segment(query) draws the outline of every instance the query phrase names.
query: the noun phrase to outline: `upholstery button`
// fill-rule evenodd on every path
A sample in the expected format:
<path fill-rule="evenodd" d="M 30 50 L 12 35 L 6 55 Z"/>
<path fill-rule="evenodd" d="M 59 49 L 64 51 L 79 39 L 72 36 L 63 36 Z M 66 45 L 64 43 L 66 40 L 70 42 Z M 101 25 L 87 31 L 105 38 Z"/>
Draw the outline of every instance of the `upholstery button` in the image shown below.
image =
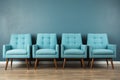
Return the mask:
<path fill-rule="evenodd" d="M 76 44 L 76 42 L 73 43 Z"/>
<path fill-rule="evenodd" d="M 102 37 L 99 38 L 102 39 Z"/>
<path fill-rule="evenodd" d="M 50 42 L 47 43 L 50 44 Z"/>

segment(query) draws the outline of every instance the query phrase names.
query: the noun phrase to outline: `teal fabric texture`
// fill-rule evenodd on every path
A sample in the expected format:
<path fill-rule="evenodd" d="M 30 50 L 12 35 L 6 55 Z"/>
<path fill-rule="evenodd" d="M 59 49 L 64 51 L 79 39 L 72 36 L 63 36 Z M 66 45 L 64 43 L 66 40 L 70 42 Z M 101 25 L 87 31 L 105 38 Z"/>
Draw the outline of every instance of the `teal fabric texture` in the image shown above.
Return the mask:
<path fill-rule="evenodd" d="M 103 33 L 99 34 L 95 34 L 89 33 L 88 36 L 87 40 L 87 44 L 89 47 L 89 58 L 116 58 L 116 45 L 112 44 L 109 44 L 107 34 Z"/>
<path fill-rule="evenodd" d="M 112 44 L 109 44 L 107 36 L 108 35 L 104 33 L 98 34 L 89 33 L 87 37 L 87 44 L 88 45 L 83 45 L 82 41 L 82 37 L 80 33 L 63 33 L 62 35 L 61 48 L 60 48 L 57 42 L 57 35 L 54 33 L 38 33 L 37 35 L 36 44 L 32 45 L 31 35 L 29 34 L 12 34 L 10 39 L 10 43 L 8 44 L 3 45 L 3 58 L 30 58 L 31 44 L 32 46 L 32 58 L 60 58 L 58 57 L 65 58 L 87 58 L 87 46 L 89 47 L 89 58 L 116 58 L 116 45 Z M 60 55 L 59 56 L 59 51 L 60 51 Z"/>
<path fill-rule="evenodd" d="M 82 44 L 82 39 L 81 34 L 77 33 L 63 33 L 62 36 L 61 50 L 61 58 L 87 58 L 87 46 Z"/>
<path fill-rule="evenodd" d="M 5 45 L 3 45 L 3 58 L 30 58 L 30 46 L 32 45 L 31 36 L 30 34 L 12 34 L 10 39 L 10 43 Z"/>
<path fill-rule="evenodd" d="M 57 37 L 55 33 L 49 33 L 51 34 L 47 33 L 38 33 L 37 36 L 36 44 L 32 46 L 32 50 L 34 50 L 32 52 L 33 58 L 59 58 L 59 47 L 57 43 Z"/>

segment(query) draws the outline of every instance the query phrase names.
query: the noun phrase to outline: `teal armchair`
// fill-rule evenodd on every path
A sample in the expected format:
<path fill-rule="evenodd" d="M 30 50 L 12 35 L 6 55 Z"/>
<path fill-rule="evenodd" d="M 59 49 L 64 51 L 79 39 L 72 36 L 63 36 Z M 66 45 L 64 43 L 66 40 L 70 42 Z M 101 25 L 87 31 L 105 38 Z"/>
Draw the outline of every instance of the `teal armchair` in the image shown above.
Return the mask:
<path fill-rule="evenodd" d="M 82 66 L 84 67 L 84 58 L 87 58 L 87 46 L 82 44 L 82 39 L 81 34 L 67 33 L 63 33 L 62 36 L 61 52 L 61 58 L 64 58 L 63 67 L 64 68 L 66 61 L 67 58 L 81 59 Z"/>
<path fill-rule="evenodd" d="M 106 59 L 107 65 L 108 68 L 108 60 L 110 60 L 112 65 L 113 70 L 114 68 L 114 67 L 113 63 L 112 58 L 116 58 L 116 45 L 110 44 L 109 45 L 107 34 L 103 33 L 105 34 L 94 34 L 90 33 L 89 35 L 88 33 L 87 44 L 89 47 L 89 58 L 92 59 L 91 64 L 91 69 L 93 66 L 95 57 L 96 58 L 102 58 Z"/>
<path fill-rule="evenodd" d="M 54 63 L 56 68 L 57 68 L 57 65 L 56 58 L 59 58 L 59 47 L 57 43 L 57 38 L 56 34 L 52 33 L 49 34 L 45 33 L 41 33 L 37 34 L 37 37 L 36 44 L 32 46 L 32 52 L 33 50 L 32 55 L 35 60 L 35 69 L 36 69 L 39 62 L 39 59 L 45 59 L 50 58 L 54 59 Z"/>
<path fill-rule="evenodd" d="M 27 66 L 29 69 L 29 64 L 28 60 L 30 57 L 30 46 L 32 45 L 31 36 L 30 34 L 12 34 L 11 36 L 10 43 L 8 44 L 3 45 L 3 58 L 6 58 L 6 65 L 5 70 L 7 70 L 7 68 L 9 60 L 11 60 L 11 67 L 12 69 L 12 65 L 13 59 L 17 59 L 15 58 L 20 59 L 25 59 Z"/>

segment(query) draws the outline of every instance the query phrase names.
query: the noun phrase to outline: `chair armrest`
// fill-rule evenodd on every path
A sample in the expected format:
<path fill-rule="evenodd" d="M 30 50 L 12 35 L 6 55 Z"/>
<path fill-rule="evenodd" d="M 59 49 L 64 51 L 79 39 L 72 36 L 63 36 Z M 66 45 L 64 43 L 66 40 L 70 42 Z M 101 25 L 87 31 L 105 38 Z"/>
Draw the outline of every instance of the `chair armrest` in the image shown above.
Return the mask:
<path fill-rule="evenodd" d="M 107 47 L 107 49 L 115 50 L 116 49 L 116 45 L 114 44 L 109 44 Z"/>
<path fill-rule="evenodd" d="M 65 57 L 64 56 L 64 49 L 65 51 L 64 45 L 61 44 L 61 58 Z"/>
<path fill-rule="evenodd" d="M 85 53 L 86 55 L 87 53 L 87 46 L 85 45 L 81 45 L 81 51 L 82 49 Z"/>
<path fill-rule="evenodd" d="M 116 55 L 116 45 L 114 44 L 109 44 L 107 47 L 107 49 L 113 50 L 114 51 L 114 55 Z"/>
<path fill-rule="evenodd" d="M 59 55 L 59 46 L 60 45 L 56 44 L 56 50 L 58 57 Z"/>
<path fill-rule="evenodd" d="M 59 46 L 60 45 L 56 44 L 56 50 L 58 54 L 59 52 Z"/>
<path fill-rule="evenodd" d="M 11 48 L 13 47 L 9 44 L 5 44 L 7 45 L 3 45 L 3 58 L 7 57 L 6 56 L 6 51 L 13 49 Z"/>
<path fill-rule="evenodd" d="M 31 51 L 30 47 L 31 49 L 31 45 L 27 45 L 27 50 L 26 48 L 28 57 L 30 57 Z"/>
<path fill-rule="evenodd" d="M 88 45 L 89 53 L 88 52 L 90 59 L 92 55 L 92 50 L 93 50 L 92 46 Z"/>
<path fill-rule="evenodd" d="M 38 49 L 38 45 L 33 45 L 32 48 L 32 55 L 34 59 L 35 54 Z"/>

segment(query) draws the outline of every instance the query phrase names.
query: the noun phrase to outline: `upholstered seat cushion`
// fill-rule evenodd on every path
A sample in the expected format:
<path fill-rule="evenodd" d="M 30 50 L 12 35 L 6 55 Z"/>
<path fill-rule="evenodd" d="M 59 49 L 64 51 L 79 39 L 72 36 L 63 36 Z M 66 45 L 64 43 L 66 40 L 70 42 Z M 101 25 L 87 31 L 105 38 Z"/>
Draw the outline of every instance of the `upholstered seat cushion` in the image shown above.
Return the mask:
<path fill-rule="evenodd" d="M 40 49 L 36 51 L 36 54 L 41 55 L 55 55 L 56 53 L 57 52 L 53 49 Z"/>
<path fill-rule="evenodd" d="M 66 49 L 64 52 L 64 54 L 69 55 L 80 55 L 84 54 L 84 51 L 83 51 L 79 49 Z"/>
<path fill-rule="evenodd" d="M 17 55 L 15 54 L 19 55 L 23 55 L 27 54 L 27 51 L 24 49 L 15 49 L 11 50 L 8 50 L 6 53 L 6 54 L 11 55 Z"/>
<path fill-rule="evenodd" d="M 80 45 L 70 44 L 66 44 L 68 45 L 64 45 L 65 49 L 80 49 Z"/>
<path fill-rule="evenodd" d="M 98 55 L 109 55 L 113 54 L 113 50 L 105 49 L 94 49 L 93 52 L 93 54 Z"/>

